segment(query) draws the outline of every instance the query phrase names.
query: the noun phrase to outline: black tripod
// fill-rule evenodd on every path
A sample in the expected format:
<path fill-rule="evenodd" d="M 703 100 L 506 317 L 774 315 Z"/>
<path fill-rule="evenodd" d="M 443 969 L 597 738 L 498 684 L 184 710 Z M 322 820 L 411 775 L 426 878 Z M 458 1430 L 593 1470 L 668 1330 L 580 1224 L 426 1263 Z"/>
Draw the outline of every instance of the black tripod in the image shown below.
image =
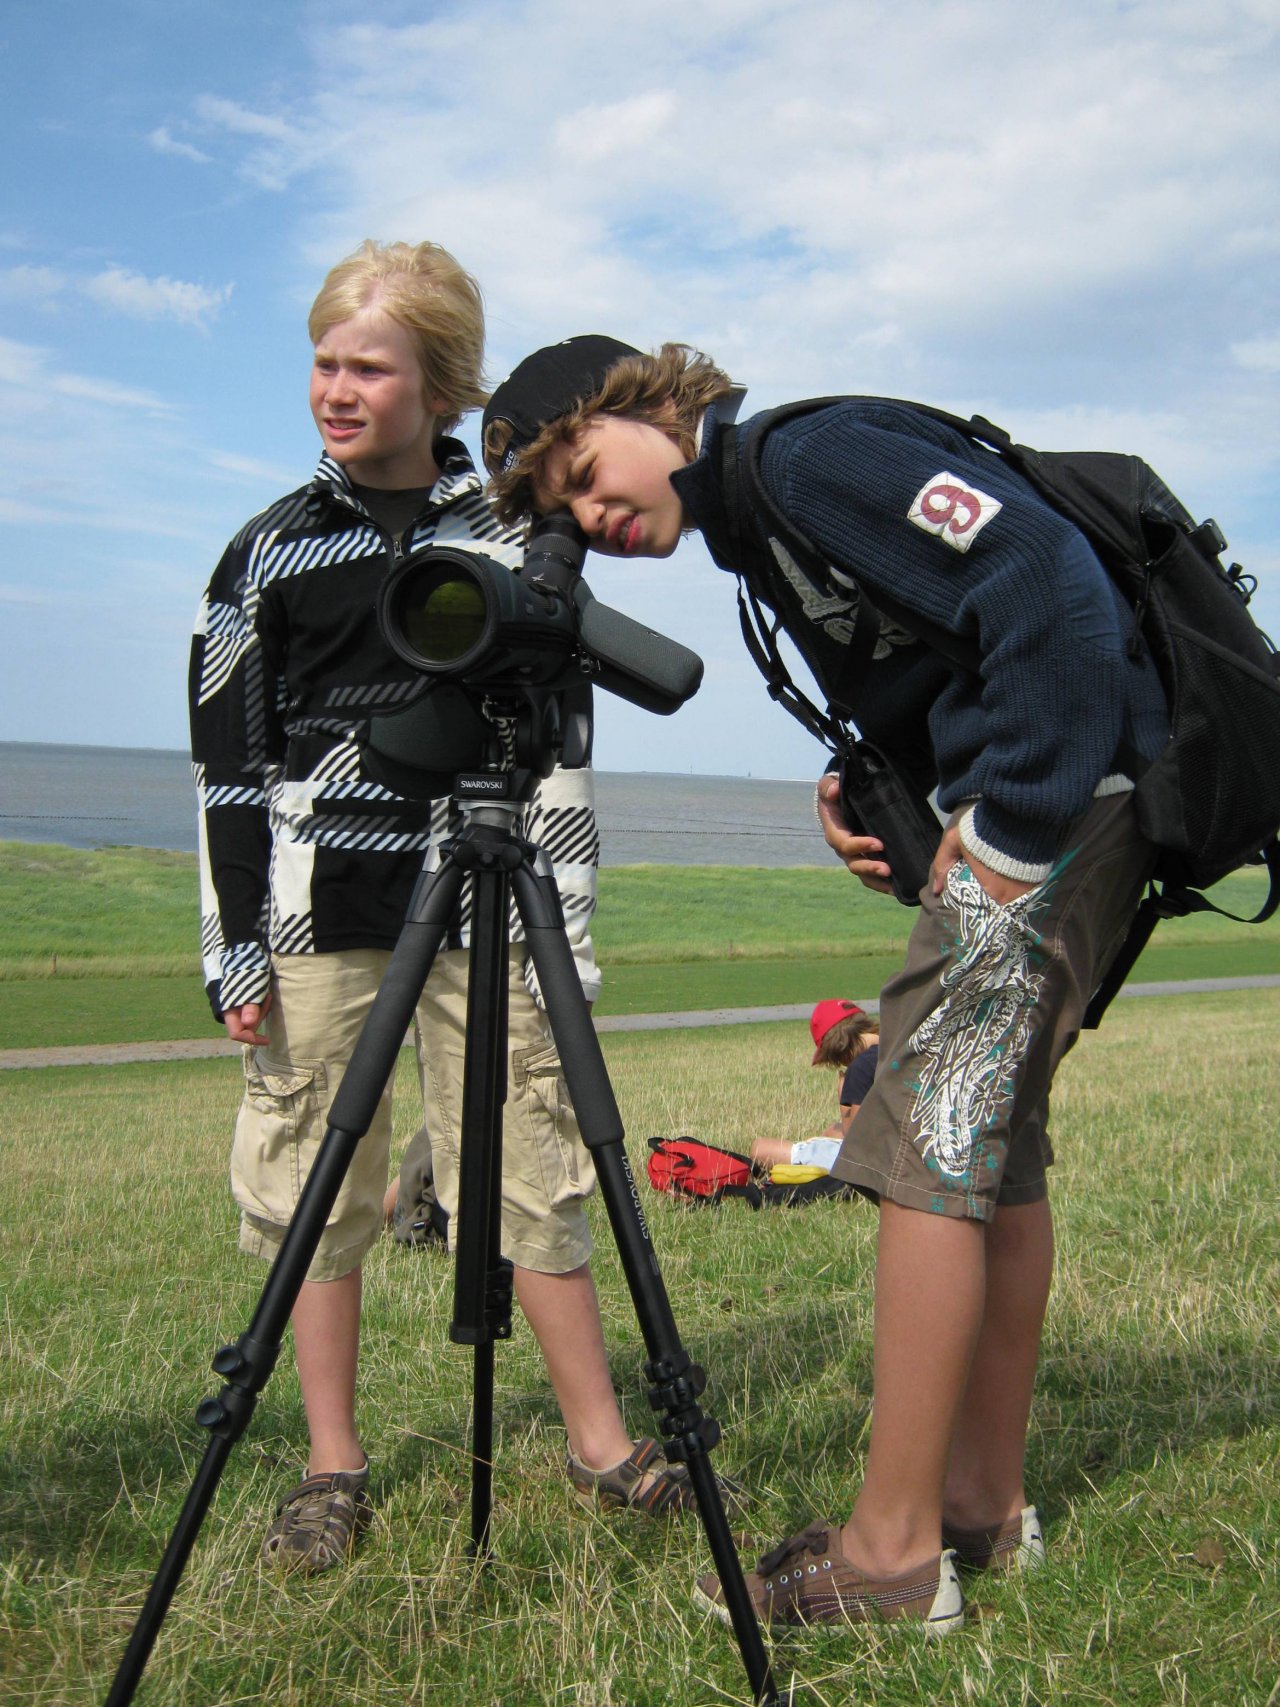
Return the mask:
<path fill-rule="evenodd" d="M 458 795 L 468 813 L 463 831 L 429 855 L 388 968 L 331 1108 L 328 1129 L 247 1331 L 215 1355 L 213 1366 L 226 1384 L 198 1407 L 197 1420 L 212 1435 L 106 1700 L 106 1707 L 130 1703 L 232 1447 L 245 1429 L 278 1355 L 283 1332 L 357 1144 L 371 1121 L 457 904 L 465 875 L 473 879 L 454 1316 L 449 1335 L 474 1347 L 471 1538 L 477 1558 L 487 1556 L 491 1507 L 494 1341 L 511 1333 L 511 1266 L 498 1256 L 501 1173 L 501 1107 L 505 1099 L 508 917 L 513 892 L 584 1141 L 592 1153 L 609 1219 L 649 1357 L 650 1403 L 661 1414 L 668 1458 L 685 1462 L 756 1703 L 781 1707 L 709 1457 L 721 1431 L 697 1404 L 706 1377 L 681 1345 L 625 1149 L 622 1123 L 570 950 L 550 862 L 544 852 L 512 833 L 520 801 L 487 799 L 510 778 L 480 778 L 477 795 Z"/>

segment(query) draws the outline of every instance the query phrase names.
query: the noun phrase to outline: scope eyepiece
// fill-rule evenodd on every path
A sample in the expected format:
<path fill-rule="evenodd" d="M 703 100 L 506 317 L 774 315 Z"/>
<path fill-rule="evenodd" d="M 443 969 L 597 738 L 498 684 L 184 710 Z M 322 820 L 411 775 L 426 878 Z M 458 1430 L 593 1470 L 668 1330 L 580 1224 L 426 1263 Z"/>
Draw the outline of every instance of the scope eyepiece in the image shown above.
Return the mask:
<path fill-rule="evenodd" d="M 522 579 L 567 590 L 576 582 L 581 572 L 587 549 L 586 535 L 569 511 L 561 511 L 534 519 L 524 561 L 519 573 Z"/>

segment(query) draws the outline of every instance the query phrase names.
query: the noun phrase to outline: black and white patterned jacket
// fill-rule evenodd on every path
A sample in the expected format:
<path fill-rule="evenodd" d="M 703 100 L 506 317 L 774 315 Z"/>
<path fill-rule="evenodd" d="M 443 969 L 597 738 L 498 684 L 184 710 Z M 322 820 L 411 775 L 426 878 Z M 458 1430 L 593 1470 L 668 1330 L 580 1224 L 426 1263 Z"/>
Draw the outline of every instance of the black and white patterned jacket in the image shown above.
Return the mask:
<path fill-rule="evenodd" d="M 340 466 L 324 455 L 311 482 L 252 518 L 226 549 L 198 611 L 189 682 L 193 769 L 198 793 L 203 965 L 213 1012 L 263 999 L 269 984 L 269 953 L 320 953 L 395 945 L 427 847 L 459 826 L 451 800 L 412 801 L 390 792 L 365 775 L 354 731 L 373 711 L 395 708 L 422 680 L 383 642 L 374 613 L 379 586 L 397 559 L 397 548 L 361 505 Z M 520 826 L 552 859 L 585 994 L 592 1000 L 600 988 L 590 937 L 599 850 L 591 770 L 557 770 L 542 783 Z M 441 472 L 423 511 L 403 538 L 405 552 L 433 543 L 475 548 L 514 569 L 522 559 L 520 535 L 496 522 L 464 445 L 446 439 L 435 447 Z M 465 893 L 450 947 L 467 946 L 468 897 Z"/>

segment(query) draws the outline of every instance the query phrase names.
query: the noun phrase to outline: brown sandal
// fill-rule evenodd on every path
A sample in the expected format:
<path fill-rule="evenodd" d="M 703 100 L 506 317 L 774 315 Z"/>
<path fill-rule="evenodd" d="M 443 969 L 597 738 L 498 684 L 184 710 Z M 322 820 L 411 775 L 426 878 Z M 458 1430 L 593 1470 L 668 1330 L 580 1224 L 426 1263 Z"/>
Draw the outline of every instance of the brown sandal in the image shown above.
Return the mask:
<path fill-rule="evenodd" d="M 587 1507 L 633 1507 L 652 1517 L 695 1509 L 696 1499 L 686 1464 L 668 1459 L 659 1443 L 649 1436 L 636 1442 L 630 1455 L 609 1469 L 595 1472 L 569 1452 L 566 1466 L 577 1500 Z M 745 1492 L 737 1482 L 717 1474 L 716 1482 L 729 1515 L 739 1515 L 745 1503 Z"/>
<path fill-rule="evenodd" d="M 324 1571 L 344 1561 L 353 1549 L 358 1534 L 368 1526 L 374 1510 L 366 1490 L 370 1472 L 367 1465 L 360 1472 L 338 1472 L 309 1476 L 289 1491 L 279 1503 L 262 1548 L 263 1560 L 283 1568 L 311 1574 Z"/>

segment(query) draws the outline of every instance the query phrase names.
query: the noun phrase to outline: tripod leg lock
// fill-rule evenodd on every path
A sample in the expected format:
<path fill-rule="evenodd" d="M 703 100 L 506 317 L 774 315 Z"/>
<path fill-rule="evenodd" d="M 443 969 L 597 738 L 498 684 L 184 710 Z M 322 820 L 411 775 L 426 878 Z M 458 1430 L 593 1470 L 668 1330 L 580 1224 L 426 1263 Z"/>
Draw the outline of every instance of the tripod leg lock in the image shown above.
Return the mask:
<path fill-rule="evenodd" d="M 700 1413 L 694 1418 L 663 1420 L 664 1453 L 668 1460 L 686 1461 L 709 1454 L 719 1442 L 722 1436 L 721 1426 L 714 1417 Z"/>
<path fill-rule="evenodd" d="M 653 1409 L 677 1409 L 693 1405 L 706 1386 L 706 1375 L 701 1366 L 694 1364 L 684 1350 L 680 1349 L 676 1353 L 656 1359 L 646 1365 L 645 1374 L 654 1385 L 647 1396 Z"/>
<path fill-rule="evenodd" d="M 483 1306 L 477 1317 L 475 1300 L 467 1300 L 466 1316 L 456 1316 L 449 1329 L 449 1334 L 454 1343 L 475 1346 L 486 1345 L 495 1340 L 510 1339 L 512 1331 L 513 1265 L 508 1259 L 499 1258 L 484 1276 Z"/>
<path fill-rule="evenodd" d="M 214 1356 L 213 1370 L 225 1378 L 226 1384 L 218 1395 L 205 1398 L 197 1408 L 196 1419 L 198 1424 L 230 1442 L 237 1440 L 246 1428 L 256 1403 L 256 1396 L 267 1383 L 279 1354 L 280 1346 L 266 1344 L 246 1334 L 233 1344 L 224 1345 Z"/>
<path fill-rule="evenodd" d="M 721 1431 L 718 1422 L 702 1412 L 696 1401 L 707 1385 L 705 1371 L 682 1349 L 676 1353 L 653 1361 L 646 1366 L 646 1375 L 654 1384 L 648 1392 L 649 1403 L 655 1411 L 663 1412 L 661 1427 L 667 1443 L 664 1449 L 669 1459 L 683 1460 L 709 1452 L 719 1442 Z"/>
<path fill-rule="evenodd" d="M 488 1274 L 485 1297 L 485 1322 L 491 1338 L 497 1340 L 509 1339 L 512 1333 L 513 1265 L 508 1259 L 499 1258 Z"/>

